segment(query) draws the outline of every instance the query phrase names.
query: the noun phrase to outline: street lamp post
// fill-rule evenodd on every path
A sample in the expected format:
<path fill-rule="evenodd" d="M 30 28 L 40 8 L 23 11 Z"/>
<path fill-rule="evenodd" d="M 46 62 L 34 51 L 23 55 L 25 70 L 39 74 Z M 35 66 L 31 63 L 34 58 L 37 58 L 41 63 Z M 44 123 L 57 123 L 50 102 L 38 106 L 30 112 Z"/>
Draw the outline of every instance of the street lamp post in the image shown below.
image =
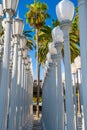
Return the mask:
<path fill-rule="evenodd" d="M 4 122 L 6 117 L 7 111 L 8 95 L 8 89 L 9 85 L 8 84 L 9 78 L 8 74 L 9 76 L 9 65 L 10 51 L 9 52 L 10 48 L 11 34 L 11 21 L 12 15 L 14 15 L 15 14 L 18 3 L 18 0 L 10 0 L 10 4 L 9 5 L 9 0 L 2 0 L 3 10 L 3 11 L 6 15 L 6 22 L 5 20 L 6 24 L 5 27 L 5 31 L 4 46 L 4 51 L 3 58 L 2 69 L 2 73 L 0 89 L 0 105 L 1 103 L 0 108 L 0 130 L 4 130 L 5 122 Z"/>
<path fill-rule="evenodd" d="M 56 119 L 56 129 L 62 129 L 60 130 L 64 129 L 64 119 L 63 115 L 64 116 L 63 97 L 62 83 L 61 76 L 61 55 L 62 43 L 61 43 L 63 40 L 63 34 L 61 30 L 60 31 L 58 27 L 56 27 L 52 32 L 53 41 L 55 41 L 49 45 L 52 45 L 50 46 L 49 47 L 49 51 L 50 49 L 52 59 L 55 64 L 55 69 L 54 73 L 55 72 L 56 79 L 55 83 L 56 81 L 56 105 L 57 103 L 56 110 L 56 117 L 55 115 Z"/>
<path fill-rule="evenodd" d="M 47 55 L 47 59 L 49 63 L 48 63 L 47 78 L 46 86 L 47 90 L 46 88 L 47 93 L 46 91 L 47 95 L 47 102 L 46 106 L 47 108 L 47 112 L 45 118 L 47 119 L 44 119 L 49 121 L 46 122 L 45 120 L 46 124 L 46 128 L 52 130 L 53 130 L 53 125 L 55 130 L 55 124 L 54 123 L 56 122 L 54 118 L 54 116 L 56 112 L 54 109 L 57 107 L 55 107 L 56 103 L 54 103 L 55 99 L 54 96 L 54 92 L 56 96 L 56 94 L 55 87 L 56 89 L 55 85 L 56 86 L 54 81 L 55 79 L 55 68 L 51 58 L 51 53 L 48 53 Z M 53 74 L 54 72 L 54 76 Z"/>
<path fill-rule="evenodd" d="M 70 54 L 69 43 L 69 32 L 70 26 L 74 13 L 74 7 L 73 3 L 68 0 L 62 0 L 56 7 L 56 13 L 58 18 L 61 23 L 61 29 L 63 30 L 64 36 L 64 55 L 65 71 L 65 76 L 66 92 L 66 104 L 67 120 L 67 129 L 69 130 L 73 130 L 75 129 L 74 118 L 74 111 L 73 100 L 72 91 L 72 87 L 71 72 Z"/>
<path fill-rule="evenodd" d="M 26 123 L 26 92 L 27 84 L 26 80 L 27 76 L 26 73 L 26 69 L 28 64 L 28 60 L 26 56 L 25 62 L 24 65 L 25 63 L 24 76 L 24 126 Z"/>
<path fill-rule="evenodd" d="M 27 121 L 31 121 L 29 120 L 29 116 L 31 116 L 29 112 L 29 108 L 30 108 L 30 97 L 29 97 L 31 95 L 31 92 L 29 93 L 29 91 L 31 91 L 30 87 L 31 81 L 30 81 L 30 58 L 28 57 L 28 64 L 26 70 L 27 79 L 26 78 L 27 86 L 26 87 L 27 87 L 27 99 L 26 99 L 27 101 L 26 101 L 26 107 L 28 107 L 26 108 L 26 118 L 27 118 Z M 30 94 L 30 95 L 29 95 Z M 30 123 L 30 122 L 29 123 Z"/>
<path fill-rule="evenodd" d="M 75 129 L 78 130 L 78 126 L 77 122 L 78 124 L 77 119 L 77 104 L 76 91 L 76 68 L 75 63 L 72 63 L 71 65 L 72 79 L 73 90 L 73 94 L 74 106 L 74 111 L 75 125 Z"/>
<path fill-rule="evenodd" d="M 20 94 L 20 115 L 19 113 L 20 118 L 20 122 L 19 123 L 21 128 L 22 126 L 22 120 L 23 106 L 23 94 L 24 80 L 24 63 L 23 50 L 25 47 L 27 41 L 25 36 L 21 35 L 23 36 L 20 36 L 20 48 L 22 52 L 22 57 L 21 70 L 21 81 Z M 19 94 L 18 93 L 18 95 L 19 95 Z"/>
<path fill-rule="evenodd" d="M 1 37 L 0 40 L 0 85 L 1 83 L 2 71 L 2 65 L 3 53 L 3 44 L 4 46 L 3 41 L 3 37 Z"/>
<path fill-rule="evenodd" d="M 78 106 L 77 104 L 78 108 L 78 116 L 81 115 L 80 104 L 81 103 L 80 100 L 80 87 L 79 80 L 82 80 L 80 78 L 80 74 L 79 70 L 81 69 L 81 61 L 80 56 L 79 56 L 74 59 L 76 60 L 74 60 L 77 71 L 77 84 L 78 96 L 77 100 Z"/>
<path fill-rule="evenodd" d="M 22 105 L 22 128 L 24 125 L 24 104 L 25 90 L 25 85 L 24 87 L 25 79 L 25 60 L 27 56 L 27 48 L 24 48 L 22 52 L 22 78 L 21 76 L 22 80 L 22 83 L 21 84 L 23 88 L 22 95 L 23 93 L 23 97 L 21 98 L 23 98 Z"/>
<path fill-rule="evenodd" d="M 12 76 L 11 83 L 11 90 L 10 103 L 10 107 L 9 120 L 8 129 L 10 130 L 14 130 L 15 126 L 14 125 L 14 121 L 16 106 L 16 99 L 15 95 L 16 95 L 17 84 L 18 72 L 17 74 L 18 70 L 17 68 L 18 66 L 18 48 L 20 44 L 20 40 L 19 36 L 22 34 L 24 25 L 22 20 L 18 18 L 17 18 L 13 20 L 13 31 L 14 45 L 14 49 L 13 64 Z"/>
<path fill-rule="evenodd" d="M 85 126 L 85 130 L 87 129 L 87 99 L 86 101 L 87 97 L 87 92 L 86 94 L 87 90 L 87 78 L 86 80 L 87 74 L 87 12 L 86 14 L 87 10 L 87 1 L 85 0 L 78 0 L 78 6 L 79 16 L 79 20 L 80 34 L 80 47 L 81 57 L 81 61 L 82 69 L 81 67 L 82 73 L 82 86 L 83 100 L 83 104 L 84 116 Z"/>
<path fill-rule="evenodd" d="M 62 75 L 61 68 L 61 58 L 62 60 L 61 54 L 63 39 L 63 33 L 61 29 L 60 31 L 60 29 L 58 26 L 56 27 L 52 30 L 52 36 L 54 43 L 54 45 L 57 51 L 57 75 L 56 79 L 58 84 L 57 85 L 57 92 L 58 98 L 57 96 L 58 108 L 58 129 L 60 130 L 64 130 L 64 109 L 63 94 L 63 90 L 62 81 L 62 77 L 61 73 Z"/>
<path fill-rule="evenodd" d="M 0 4 L 0 31 L 2 29 L 2 25 L 3 15 L 2 4 Z"/>
<path fill-rule="evenodd" d="M 22 37 L 21 36 L 22 40 L 21 38 L 22 41 L 23 39 L 22 44 L 21 41 L 20 42 L 21 43 L 20 46 L 18 52 L 18 72 L 17 85 L 17 90 L 16 103 L 16 130 L 19 130 L 20 124 L 20 120 L 21 112 L 20 107 L 21 109 L 21 102 L 20 104 L 21 100 L 20 98 L 22 97 L 20 97 L 21 93 L 20 91 L 21 87 L 21 80 L 22 74 L 21 76 L 22 72 L 21 73 L 22 69 L 22 65 L 21 67 L 22 59 L 22 50 L 25 46 L 26 42 L 26 39 Z M 23 44 L 23 42 L 24 42 L 24 43 Z"/>
<path fill-rule="evenodd" d="M 1 84 L 1 79 L 2 67 L 2 59 L 3 49 L 2 36 L 0 38 L 0 82 Z M 2 19 L 3 21 L 2 14 L 2 4 L 0 4 L 0 32 L 2 28 Z"/>
<path fill-rule="evenodd" d="M 25 65 L 25 61 L 27 58 L 28 51 L 26 47 L 25 47 L 23 51 L 24 64 L 24 80 L 23 83 L 24 81 L 23 85 L 24 83 L 23 90 L 23 122 L 22 122 L 24 127 L 25 124 L 25 93 L 26 89 L 25 91 L 26 87 L 26 70 L 25 69 L 26 69 Z"/>
<path fill-rule="evenodd" d="M 81 117 L 82 125 L 82 129 L 85 129 L 84 125 L 85 126 L 84 122 L 85 124 L 84 119 L 85 115 L 84 117 L 83 106 L 83 96 L 84 96 L 83 92 L 82 81 L 81 76 L 82 78 L 81 73 L 81 69 L 82 71 L 81 64 L 81 57 L 79 56 L 77 56 L 74 61 L 75 63 L 75 64 L 77 71 L 77 83 L 78 95 L 78 99 L 77 97 L 78 103 L 77 101 L 78 105 L 78 121 Z"/>

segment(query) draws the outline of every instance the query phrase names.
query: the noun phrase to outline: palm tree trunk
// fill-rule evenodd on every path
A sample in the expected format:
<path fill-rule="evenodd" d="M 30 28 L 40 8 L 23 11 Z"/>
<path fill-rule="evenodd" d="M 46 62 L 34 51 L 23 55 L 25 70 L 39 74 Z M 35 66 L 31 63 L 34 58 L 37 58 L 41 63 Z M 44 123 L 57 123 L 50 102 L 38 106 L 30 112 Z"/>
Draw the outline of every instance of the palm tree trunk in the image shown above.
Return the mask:
<path fill-rule="evenodd" d="M 36 59 L 37 57 L 36 64 L 36 68 L 37 80 L 37 107 L 36 114 L 39 119 L 39 78 L 40 80 L 39 68 L 38 55 L 38 29 L 36 29 Z"/>

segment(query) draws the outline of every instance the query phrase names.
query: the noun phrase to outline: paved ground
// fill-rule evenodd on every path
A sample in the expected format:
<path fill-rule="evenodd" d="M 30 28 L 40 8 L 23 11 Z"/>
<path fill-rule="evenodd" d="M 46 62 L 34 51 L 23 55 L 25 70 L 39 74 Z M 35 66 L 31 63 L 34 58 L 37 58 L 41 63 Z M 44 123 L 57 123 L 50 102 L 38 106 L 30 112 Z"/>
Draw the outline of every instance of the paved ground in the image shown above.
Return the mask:
<path fill-rule="evenodd" d="M 40 121 L 41 117 L 41 115 L 39 119 L 35 117 L 37 116 L 34 115 L 34 116 L 33 129 L 31 130 L 42 130 L 41 127 Z M 22 129 L 23 130 L 30 130 L 31 129 L 29 124 L 29 120 Z"/>
<path fill-rule="evenodd" d="M 42 130 L 40 122 L 41 116 L 40 116 L 39 120 L 34 114 L 34 118 L 33 129 L 31 130 Z M 82 121 L 81 117 L 78 117 L 78 130 L 82 130 Z M 29 125 L 29 122 L 27 122 L 24 127 L 24 128 L 21 129 L 23 130 L 30 130 L 31 129 Z"/>
<path fill-rule="evenodd" d="M 38 119 L 35 117 L 34 117 L 34 121 L 33 128 L 32 130 L 43 130 L 41 129 L 40 118 Z"/>

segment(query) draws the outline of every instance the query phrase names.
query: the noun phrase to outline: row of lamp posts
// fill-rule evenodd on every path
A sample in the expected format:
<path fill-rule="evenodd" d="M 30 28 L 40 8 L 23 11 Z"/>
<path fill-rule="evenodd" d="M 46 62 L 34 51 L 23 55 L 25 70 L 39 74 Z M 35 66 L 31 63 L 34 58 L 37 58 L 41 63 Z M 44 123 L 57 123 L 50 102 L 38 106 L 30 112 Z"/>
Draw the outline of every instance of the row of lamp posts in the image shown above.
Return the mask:
<path fill-rule="evenodd" d="M 86 15 L 87 7 L 87 1 L 85 0 L 78 0 L 79 19 L 80 31 L 80 45 L 81 59 L 79 64 L 79 61 L 80 57 L 75 58 L 75 64 L 74 62 L 71 66 L 69 43 L 69 32 L 71 24 L 72 19 L 74 14 L 74 6 L 72 2 L 68 0 L 62 0 L 56 7 L 56 12 L 58 19 L 60 22 L 60 28 L 58 27 L 54 28 L 52 32 L 52 35 L 53 41 L 49 46 L 49 52 L 47 55 L 46 67 L 45 72 L 42 88 L 43 96 L 42 94 L 43 99 L 42 118 L 42 125 L 44 129 L 49 130 L 47 129 L 54 130 L 52 129 L 59 130 L 65 130 L 63 129 L 72 130 L 79 130 L 79 125 L 78 127 L 79 121 L 83 130 L 87 130 L 87 103 L 86 99 L 87 95 L 86 93 L 87 83 L 86 76 L 87 78 L 87 59 L 86 61 L 87 53 L 86 49 L 87 43 L 86 45 L 87 23 L 87 13 Z M 65 84 L 64 88 L 63 88 L 62 84 L 61 65 L 62 56 L 61 55 L 63 45 L 61 44 L 64 43 L 64 55 L 65 75 Z M 71 71 L 73 75 L 73 79 L 72 78 Z M 65 99 L 65 106 L 64 103 L 64 97 Z M 64 94 L 64 90 L 65 88 L 65 96 Z M 72 85 L 72 80 L 73 80 L 73 84 Z M 80 116 L 81 114 L 81 118 L 79 118 Z M 63 35 L 62 33 L 63 30 Z M 66 126 L 67 123 L 67 128 Z"/>
<path fill-rule="evenodd" d="M 19 0 L 2 0 L 2 5 L 0 5 L 0 29 L 4 23 L 3 29 L 4 27 L 4 33 L 3 37 L 0 38 L 0 105 L 0 130 L 17 130 L 22 129 L 28 120 L 30 124 L 30 129 L 32 129 L 32 124 L 33 118 L 32 113 L 33 115 L 32 108 L 32 98 L 33 90 L 32 92 L 33 84 L 33 79 L 31 63 L 32 62 L 29 56 L 28 55 L 28 49 L 26 46 L 27 38 L 24 36 L 23 35 L 24 24 L 22 20 L 21 20 L 18 15 L 17 17 L 13 19 L 14 14 L 15 15 Z M 2 11 L 6 17 L 4 20 L 3 18 Z M 3 12 L 2 10 L 3 8 Z"/>
<path fill-rule="evenodd" d="M 64 57 L 65 71 L 65 75 L 66 97 L 66 104 L 67 122 L 67 129 L 70 130 L 74 130 L 74 108 L 73 103 L 72 90 L 71 67 L 70 59 L 69 42 L 69 30 L 72 18 L 73 18 L 74 12 L 74 6 L 71 2 L 67 0 L 62 0 L 56 7 L 56 11 L 58 18 L 59 19 L 61 24 L 60 23 L 60 28 L 58 27 L 54 28 L 52 32 L 53 43 L 51 43 L 51 51 L 49 48 L 50 53 L 51 53 L 51 57 L 53 57 L 53 55 L 56 55 L 56 60 L 55 65 L 56 73 L 52 73 L 52 75 L 56 75 L 56 81 L 55 79 L 56 85 L 55 82 L 53 86 L 52 85 L 52 83 L 50 87 L 55 87 L 56 91 L 55 96 L 56 94 L 56 107 L 53 111 L 53 114 L 56 108 L 56 117 L 55 115 L 56 121 L 56 129 L 63 130 L 64 130 L 64 109 L 63 92 L 62 82 L 61 67 L 61 63 L 62 55 L 61 57 L 62 44 L 64 41 Z M 55 48 L 56 49 L 56 53 L 52 52 Z M 50 118 L 48 119 L 52 120 L 52 118 Z M 51 79 L 50 82 L 53 82 Z M 64 6 L 65 8 L 62 7 Z M 68 8 L 66 7 L 69 6 Z M 59 29 L 61 28 L 62 30 Z M 49 97 L 50 98 L 51 94 Z M 43 108 L 44 110 L 44 105 Z M 50 114 L 50 109 L 49 112 Z M 47 85 L 49 86 L 49 84 Z M 46 85 L 45 87 L 47 87 Z M 51 116 L 52 117 L 52 113 Z M 52 103 L 51 104 L 52 106 Z M 51 128 L 52 130 L 52 127 Z"/>

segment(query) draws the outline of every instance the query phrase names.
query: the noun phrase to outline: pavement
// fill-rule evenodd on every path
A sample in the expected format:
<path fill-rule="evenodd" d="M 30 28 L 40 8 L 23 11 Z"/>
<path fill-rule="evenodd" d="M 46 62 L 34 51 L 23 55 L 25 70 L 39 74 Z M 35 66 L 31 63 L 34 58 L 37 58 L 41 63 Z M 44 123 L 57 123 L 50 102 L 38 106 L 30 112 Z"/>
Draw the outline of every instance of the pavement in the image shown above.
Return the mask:
<path fill-rule="evenodd" d="M 33 120 L 34 118 L 33 125 L 33 129 L 32 130 L 42 130 L 40 121 L 41 119 L 41 114 L 39 119 L 38 117 L 37 119 L 36 115 L 33 115 Z M 31 129 L 29 122 L 29 120 L 22 129 L 23 130 L 31 130 Z"/>
<path fill-rule="evenodd" d="M 34 116 L 33 129 L 31 130 L 42 130 L 41 125 L 41 121 L 40 123 L 41 117 L 40 115 L 40 118 L 37 118 L 35 114 Z"/>

